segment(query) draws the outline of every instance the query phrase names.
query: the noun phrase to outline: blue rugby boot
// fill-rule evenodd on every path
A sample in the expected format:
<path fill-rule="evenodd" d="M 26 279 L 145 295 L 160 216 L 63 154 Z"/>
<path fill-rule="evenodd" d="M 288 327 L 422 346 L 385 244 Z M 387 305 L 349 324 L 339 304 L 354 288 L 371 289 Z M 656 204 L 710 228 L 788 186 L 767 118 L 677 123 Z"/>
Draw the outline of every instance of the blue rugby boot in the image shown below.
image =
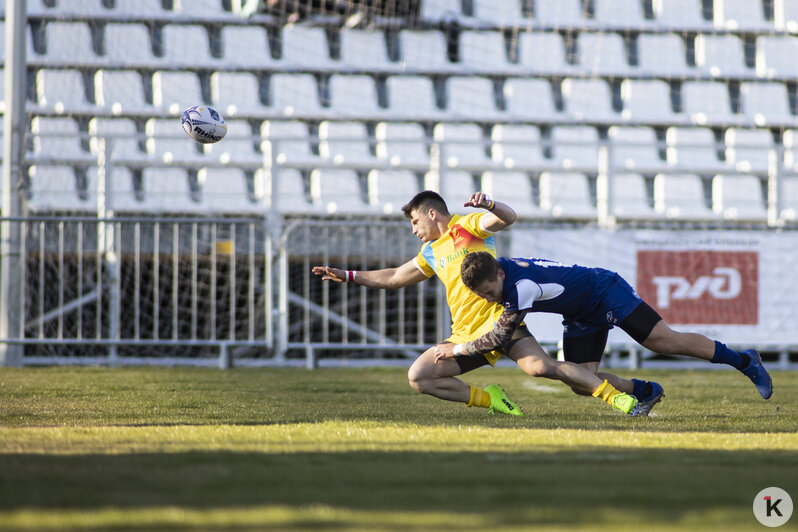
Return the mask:
<path fill-rule="evenodd" d="M 647 396 L 639 399 L 639 401 L 636 415 L 641 416 L 648 416 L 653 407 L 664 397 L 664 389 L 660 384 L 653 381 L 649 381 L 652 389 L 652 392 Z"/>
<path fill-rule="evenodd" d="M 759 354 L 754 349 L 750 349 L 740 352 L 750 357 L 750 363 L 746 368 L 739 370 L 744 374 L 753 382 L 763 399 L 769 399 L 773 391 L 773 385 L 771 377 L 763 365 Z"/>

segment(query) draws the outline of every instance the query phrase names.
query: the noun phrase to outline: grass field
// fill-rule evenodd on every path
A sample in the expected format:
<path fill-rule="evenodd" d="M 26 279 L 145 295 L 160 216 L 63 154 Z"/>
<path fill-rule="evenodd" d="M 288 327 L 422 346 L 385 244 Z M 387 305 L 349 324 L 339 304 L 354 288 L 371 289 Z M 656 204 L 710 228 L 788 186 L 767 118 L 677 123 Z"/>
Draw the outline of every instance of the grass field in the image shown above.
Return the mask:
<path fill-rule="evenodd" d="M 769 402 L 762 401 L 749 381 L 734 371 L 644 371 L 666 387 L 666 398 L 651 418 L 625 418 L 593 398 L 578 397 L 557 382 L 529 378 L 516 369 L 482 369 L 465 377 L 477 386 L 500 382 L 528 415 L 522 418 L 500 416 L 418 395 L 409 388 L 403 369 L 241 369 L 225 371 L 202 369 L 0 368 L 0 530 L 385 530 L 389 531 L 620 530 L 766 530 L 752 516 L 753 497 L 764 487 L 779 486 L 798 499 L 798 372 L 774 372 L 775 394 Z M 798 530 L 798 514 L 779 530 Z"/>

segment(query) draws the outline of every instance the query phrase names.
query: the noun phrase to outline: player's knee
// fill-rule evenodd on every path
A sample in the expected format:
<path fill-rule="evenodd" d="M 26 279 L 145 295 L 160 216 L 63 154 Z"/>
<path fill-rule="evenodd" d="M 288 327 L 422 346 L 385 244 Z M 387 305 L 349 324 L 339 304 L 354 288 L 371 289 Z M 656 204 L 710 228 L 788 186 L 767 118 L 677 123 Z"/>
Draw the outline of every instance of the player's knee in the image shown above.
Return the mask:
<path fill-rule="evenodd" d="M 423 368 L 418 368 L 414 365 L 415 366 L 411 366 L 408 372 L 408 381 L 410 385 L 416 392 L 421 393 L 426 393 L 427 383 L 428 379 L 424 378 L 423 373 L 424 375 Z"/>
<path fill-rule="evenodd" d="M 528 357 L 519 364 L 525 373 L 534 377 L 544 377 L 548 375 L 550 371 L 550 367 L 546 360 L 536 357 Z"/>

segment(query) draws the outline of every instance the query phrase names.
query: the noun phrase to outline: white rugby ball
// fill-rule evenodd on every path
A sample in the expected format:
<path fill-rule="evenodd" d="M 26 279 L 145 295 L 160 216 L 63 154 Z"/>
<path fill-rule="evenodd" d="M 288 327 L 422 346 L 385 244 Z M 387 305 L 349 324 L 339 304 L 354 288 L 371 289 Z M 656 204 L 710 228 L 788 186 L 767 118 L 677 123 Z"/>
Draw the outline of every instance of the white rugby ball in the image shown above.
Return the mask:
<path fill-rule="evenodd" d="M 227 132 L 227 127 L 223 118 L 215 109 L 207 106 L 193 106 L 188 108 L 182 113 L 181 120 L 182 127 L 189 137 L 200 143 L 206 144 L 218 142 L 223 139 Z"/>

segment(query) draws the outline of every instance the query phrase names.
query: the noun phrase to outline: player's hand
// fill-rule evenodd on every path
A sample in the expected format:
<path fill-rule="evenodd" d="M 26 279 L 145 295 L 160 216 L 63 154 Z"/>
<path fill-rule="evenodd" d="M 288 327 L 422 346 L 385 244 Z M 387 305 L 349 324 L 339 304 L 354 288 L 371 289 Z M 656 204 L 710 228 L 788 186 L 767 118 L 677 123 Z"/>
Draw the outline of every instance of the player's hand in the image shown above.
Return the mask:
<path fill-rule="evenodd" d="M 468 201 L 464 203 L 464 207 L 487 208 L 491 207 L 491 199 L 489 195 L 483 192 L 476 192 L 471 195 Z"/>
<path fill-rule="evenodd" d="M 336 282 L 344 282 L 346 279 L 346 271 L 340 269 L 334 268 L 327 266 L 314 266 L 311 271 L 316 275 L 322 277 L 322 280 L 330 280 Z"/>
<path fill-rule="evenodd" d="M 454 352 L 454 344 L 450 343 L 446 343 L 442 344 L 435 345 L 434 352 L 435 356 L 434 361 L 437 364 L 440 360 L 450 358 L 454 358 L 457 356 Z"/>

